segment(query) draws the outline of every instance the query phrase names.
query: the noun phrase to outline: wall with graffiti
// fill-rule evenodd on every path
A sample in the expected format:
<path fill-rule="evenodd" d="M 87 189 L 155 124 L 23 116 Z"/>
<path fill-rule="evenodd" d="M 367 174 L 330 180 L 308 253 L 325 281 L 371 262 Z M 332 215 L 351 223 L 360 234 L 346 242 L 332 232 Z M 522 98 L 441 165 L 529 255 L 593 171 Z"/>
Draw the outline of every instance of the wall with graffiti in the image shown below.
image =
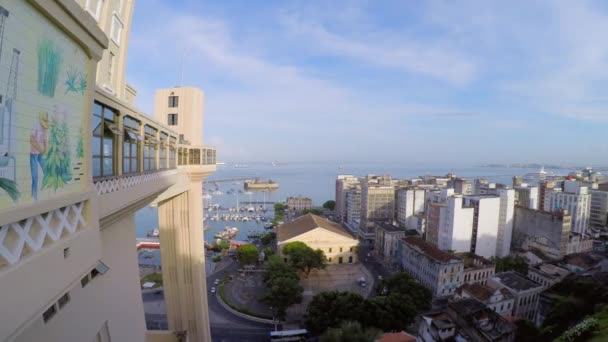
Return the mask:
<path fill-rule="evenodd" d="M 0 210 L 45 199 L 50 199 L 69 192 L 81 191 L 85 185 L 83 151 L 83 121 L 87 112 L 88 96 L 87 74 L 89 59 L 80 47 L 25 1 L 0 0 Z"/>

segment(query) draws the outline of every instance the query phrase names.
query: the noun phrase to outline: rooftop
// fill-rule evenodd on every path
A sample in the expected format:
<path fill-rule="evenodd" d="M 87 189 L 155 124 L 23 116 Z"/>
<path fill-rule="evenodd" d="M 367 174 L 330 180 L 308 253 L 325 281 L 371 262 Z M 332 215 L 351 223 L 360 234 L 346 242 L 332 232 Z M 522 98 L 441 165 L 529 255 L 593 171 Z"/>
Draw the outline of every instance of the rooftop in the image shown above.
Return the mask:
<path fill-rule="evenodd" d="M 279 226 L 277 230 L 277 242 L 285 241 L 313 230 L 317 228 L 321 228 L 348 238 L 355 239 L 347 230 L 338 224 L 313 214 L 308 214 L 299 217 L 292 221 Z"/>
<path fill-rule="evenodd" d="M 461 291 L 465 291 L 469 293 L 473 297 L 481 302 L 485 302 L 489 300 L 496 291 L 488 286 L 477 283 L 471 284 L 466 283 L 461 286 Z M 503 296 L 510 298 L 512 297 L 511 293 L 505 289 L 499 289 Z"/>
<path fill-rule="evenodd" d="M 399 227 L 394 225 L 382 222 L 377 222 L 376 225 L 382 229 L 388 232 L 405 232 L 405 229 Z"/>
<path fill-rule="evenodd" d="M 399 332 L 393 333 L 384 333 L 380 338 L 375 341 L 377 342 L 414 342 L 416 341 L 416 337 L 409 334 L 403 331 Z"/>
<path fill-rule="evenodd" d="M 489 260 L 481 256 L 468 252 L 460 253 L 454 254 L 464 261 L 464 266 L 465 270 L 472 270 L 477 269 L 494 267 L 494 264 Z"/>
<path fill-rule="evenodd" d="M 535 271 L 545 276 L 553 278 L 560 278 L 564 277 L 571 272 L 567 269 L 550 263 L 542 263 L 537 265 L 531 266 L 530 269 Z"/>
<path fill-rule="evenodd" d="M 594 266 L 600 262 L 606 259 L 606 257 L 600 254 L 591 252 L 592 253 L 580 253 L 572 254 L 565 256 L 563 260 L 567 264 L 580 267 L 581 268 L 586 269 Z"/>
<path fill-rule="evenodd" d="M 541 287 L 541 285 L 517 272 L 513 271 L 508 271 L 506 272 L 498 273 L 493 276 L 494 279 L 499 279 L 500 283 L 507 287 L 516 291 L 525 291 L 536 288 Z"/>
<path fill-rule="evenodd" d="M 426 242 L 420 238 L 413 236 L 409 236 L 402 239 L 402 241 L 411 246 L 417 249 L 422 253 L 435 260 L 440 262 L 445 263 L 452 261 L 463 261 L 458 257 L 441 250 L 433 245 Z"/>

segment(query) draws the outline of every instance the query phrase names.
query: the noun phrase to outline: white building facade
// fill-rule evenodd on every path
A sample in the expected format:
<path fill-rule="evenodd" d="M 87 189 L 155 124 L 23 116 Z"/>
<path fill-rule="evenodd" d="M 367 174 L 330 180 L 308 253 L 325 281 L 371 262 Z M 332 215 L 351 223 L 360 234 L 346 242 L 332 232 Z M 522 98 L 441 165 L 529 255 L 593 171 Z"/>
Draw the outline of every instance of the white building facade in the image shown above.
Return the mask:
<path fill-rule="evenodd" d="M 499 226 L 500 198 L 494 195 L 480 196 L 465 196 L 464 200 L 466 207 L 473 207 L 473 220 L 470 241 L 470 251 L 475 254 L 486 258 L 490 258 L 496 255 L 496 249 Z"/>
<path fill-rule="evenodd" d="M 546 193 L 546 196 L 544 210 L 549 212 L 561 209 L 566 209 L 570 213 L 572 221 L 572 232 L 586 235 L 589 224 L 591 197 L 588 187 L 580 185 L 578 181 L 570 180 L 565 181 L 563 190 L 558 188 L 552 190 Z"/>
<path fill-rule="evenodd" d="M 422 189 L 414 188 L 403 188 L 397 190 L 397 199 L 396 203 L 397 217 L 397 221 L 400 226 L 409 229 L 416 229 L 418 224 L 418 220 L 415 215 L 424 212 L 426 197 L 425 195 L 426 191 Z"/>

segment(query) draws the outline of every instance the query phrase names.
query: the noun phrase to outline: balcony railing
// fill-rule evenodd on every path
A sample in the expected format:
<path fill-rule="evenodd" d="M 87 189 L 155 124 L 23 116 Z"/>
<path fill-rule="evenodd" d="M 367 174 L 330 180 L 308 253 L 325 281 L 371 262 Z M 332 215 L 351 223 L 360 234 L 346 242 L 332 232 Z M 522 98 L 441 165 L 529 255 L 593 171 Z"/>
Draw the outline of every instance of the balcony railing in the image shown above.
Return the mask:
<path fill-rule="evenodd" d="M 9 265 L 13 265 L 19 262 L 23 257 L 37 252 L 49 245 L 66 238 L 87 227 L 84 214 L 86 205 L 86 201 L 76 203 L 16 222 L 0 226 L 0 269 Z"/>
<path fill-rule="evenodd" d="M 94 184 L 98 194 L 101 195 L 117 191 L 129 189 L 129 188 L 148 182 L 154 181 L 163 176 L 163 172 L 168 170 L 157 170 L 157 171 L 142 173 L 108 177 L 94 180 Z"/>

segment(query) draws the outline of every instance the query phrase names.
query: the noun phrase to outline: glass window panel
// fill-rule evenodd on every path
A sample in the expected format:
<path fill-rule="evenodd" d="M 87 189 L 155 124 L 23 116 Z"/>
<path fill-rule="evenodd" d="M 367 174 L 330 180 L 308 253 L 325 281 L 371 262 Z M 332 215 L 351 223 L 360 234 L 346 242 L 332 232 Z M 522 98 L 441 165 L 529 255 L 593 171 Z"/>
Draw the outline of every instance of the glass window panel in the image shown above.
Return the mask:
<path fill-rule="evenodd" d="M 114 111 L 109 108 L 105 107 L 104 110 L 104 118 L 107 120 L 114 122 L 115 116 L 115 115 Z"/>
<path fill-rule="evenodd" d="M 101 128 L 99 129 L 97 129 L 101 122 L 101 118 L 96 116 L 93 116 L 93 129 L 95 134 L 96 132 L 96 135 L 101 135 L 100 131 L 101 132 L 102 132 Z"/>
<path fill-rule="evenodd" d="M 131 144 L 131 156 L 134 157 L 132 156 L 137 156 L 138 152 L 137 154 L 137 144 Z"/>
<path fill-rule="evenodd" d="M 93 160 L 93 177 L 97 177 L 101 176 L 101 162 L 100 157 L 95 157 L 94 155 Z"/>
<path fill-rule="evenodd" d="M 92 153 L 95 155 L 99 155 L 101 152 L 101 139 L 99 138 L 95 138 L 95 137 L 91 139 L 92 143 Z"/>
<path fill-rule="evenodd" d="M 102 107 L 99 103 L 95 103 L 94 106 L 93 114 L 97 116 L 101 116 L 102 114 Z"/>
<path fill-rule="evenodd" d="M 113 154 L 113 138 L 104 138 L 103 141 L 103 153 L 104 157 L 111 157 Z"/>
<path fill-rule="evenodd" d="M 103 158 L 103 176 L 109 176 L 113 175 L 113 160 L 110 158 Z"/>
<path fill-rule="evenodd" d="M 129 173 L 131 172 L 130 167 L 130 159 L 128 158 L 123 158 L 123 173 Z"/>

